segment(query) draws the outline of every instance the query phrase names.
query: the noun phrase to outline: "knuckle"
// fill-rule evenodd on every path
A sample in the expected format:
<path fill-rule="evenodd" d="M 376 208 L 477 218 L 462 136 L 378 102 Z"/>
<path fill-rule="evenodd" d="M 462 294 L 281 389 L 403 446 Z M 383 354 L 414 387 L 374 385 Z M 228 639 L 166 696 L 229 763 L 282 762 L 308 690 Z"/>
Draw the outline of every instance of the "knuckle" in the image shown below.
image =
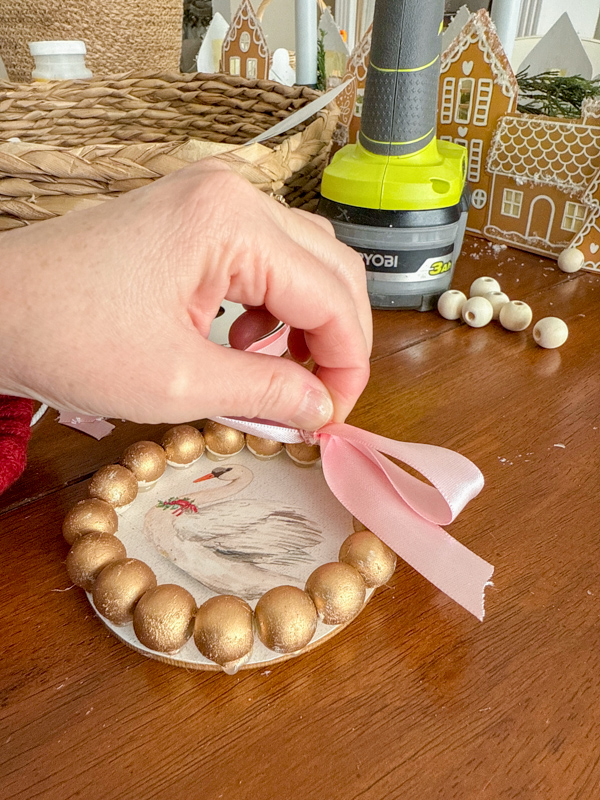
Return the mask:
<path fill-rule="evenodd" d="M 318 216 L 319 223 L 326 231 L 330 235 L 335 238 L 336 236 L 335 230 L 333 225 L 330 220 L 322 216 Z"/>
<path fill-rule="evenodd" d="M 268 379 L 255 399 L 255 406 L 253 410 L 253 415 L 259 418 L 266 408 L 270 410 L 276 409 L 281 413 L 285 412 L 292 416 L 296 408 L 300 404 L 300 400 L 294 402 L 290 381 L 280 370 L 273 370 Z"/>

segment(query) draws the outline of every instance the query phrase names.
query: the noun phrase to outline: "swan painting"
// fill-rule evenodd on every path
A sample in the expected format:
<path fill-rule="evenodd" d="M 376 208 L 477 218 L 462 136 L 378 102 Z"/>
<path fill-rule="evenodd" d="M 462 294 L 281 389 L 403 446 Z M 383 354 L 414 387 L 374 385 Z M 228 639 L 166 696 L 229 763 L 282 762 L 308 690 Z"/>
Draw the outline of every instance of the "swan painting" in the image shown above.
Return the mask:
<path fill-rule="evenodd" d="M 158 502 L 145 516 L 144 535 L 161 554 L 213 592 L 239 595 L 247 600 L 255 600 L 274 586 L 284 584 L 304 588 L 305 581 L 316 564 L 310 551 L 323 541 L 323 533 L 319 525 L 291 506 L 276 500 L 268 501 L 236 496 L 252 483 L 255 474 L 241 463 L 217 468 L 193 482 L 202 483 L 213 480 L 214 484 L 204 485 L 200 491 Z"/>

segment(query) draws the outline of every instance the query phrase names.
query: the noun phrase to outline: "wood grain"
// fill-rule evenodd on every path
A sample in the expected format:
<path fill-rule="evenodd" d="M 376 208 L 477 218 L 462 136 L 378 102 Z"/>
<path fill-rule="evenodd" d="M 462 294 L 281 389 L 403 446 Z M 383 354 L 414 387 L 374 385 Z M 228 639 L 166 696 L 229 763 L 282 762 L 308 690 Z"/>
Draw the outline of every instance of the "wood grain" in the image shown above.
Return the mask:
<path fill-rule="evenodd" d="M 494 586 L 487 591 L 487 620 L 480 624 L 402 562 L 389 586 L 380 589 L 357 620 L 323 647 L 271 669 L 234 675 L 189 672 L 146 659 L 117 642 L 92 613 L 81 590 L 70 588 L 63 563 L 67 548 L 60 534 L 61 519 L 70 505 L 85 494 L 85 477 L 105 460 L 115 460 L 128 442 L 161 432 L 125 423 L 99 445 L 81 434 L 60 429 L 49 417 L 33 435 L 31 467 L 0 517 L 3 656 L 0 662 L 0 795 L 15 800 L 85 798 L 89 800 L 223 798 L 239 800 L 517 800 L 597 800 L 599 795 L 600 675 L 600 492 L 600 349 L 600 279 L 588 274 L 565 276 L 551 263 L 510 250 L 495 254 L 482 242 L 469 244 L 482 258 L 462 261 L 455 284 L 460 288 L 477 275 L 503 273 L 500 280 L 511 296 L 531 303 L 535 318 L 561 315 L 570 325 L 569 341 L 558 351 L 544 351 L 535 345 L 530 331 L 510 334 L 495 324 L 477 331 L 430 314 L 376 313 L 377 340 L 371 380 L 350 421 L 386 436 L 451 446 L 473 459 L 485 474 L 486 486 L 448 531 L 496 566 Z"/>

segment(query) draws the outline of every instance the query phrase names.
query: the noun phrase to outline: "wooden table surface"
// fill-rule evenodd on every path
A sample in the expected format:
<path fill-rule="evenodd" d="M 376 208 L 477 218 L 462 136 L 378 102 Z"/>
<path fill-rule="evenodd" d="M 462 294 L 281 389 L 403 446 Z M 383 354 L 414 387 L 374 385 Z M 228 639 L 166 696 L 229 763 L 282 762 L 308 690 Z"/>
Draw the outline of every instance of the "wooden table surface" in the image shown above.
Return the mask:
<path fill-rule="evenodd" d="M 496 566 L 493 587 L 487 590 L 487 617 L 481 624 L 401 561 L 389 586 L 379 589 L 358 619 L 327 643 L 270 670 L 244 671 L 235 676 L 176 668 L 142 657 L 116 640 L 93 614 L 82 590 L 71 588 L 64 566 L 67 548 L 59 529 L 66 510 L 86 493 L 86 483 L 95 469 L 118 458 L 126 445 L 141 438 L 158 438 L 165 428 L 119 423 L 111 435 L 99 442 L 57 424 L 52 411 L 34 428 L 28 469 L 20 481 L 0 498 L 0 627 L 3 647 L 0 662 L 0 797 L 20 800 L 43 798 L 206 800 L 455 800 L 564 800 L 600 797 L 600 277 L 588 274 L 565 275 L 551 262 L 511 249 L 498 252 L 482 239 L 466 241 L 453 285 L 466 290 L 477 275 L 496 276 L 510 297 L 531 303 L 535 319 L 552 314 L 564 318 L 571 328 L 567 344 L 550 352 L 534 345 L 531 332 L 509 333 L 495 324 L 477 330 L 441 319 L 435 312 L 376 312 L 372 379 L 349 421 L 385 436 L 448 446 L 471 458 L 485 474 L 486 487 L 449 528 L 451 534 Z"/>

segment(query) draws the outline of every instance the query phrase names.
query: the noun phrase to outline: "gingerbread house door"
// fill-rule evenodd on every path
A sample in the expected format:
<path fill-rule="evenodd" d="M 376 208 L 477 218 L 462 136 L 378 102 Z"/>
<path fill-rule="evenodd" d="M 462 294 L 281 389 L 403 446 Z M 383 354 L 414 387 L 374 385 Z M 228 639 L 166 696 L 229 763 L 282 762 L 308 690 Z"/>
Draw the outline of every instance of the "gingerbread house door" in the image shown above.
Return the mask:
<path fill-rule="evenodd" d="M 542 240 L 547 242 L 551 240 L 551 235 L 555 214 L 555 206 L 553 200 L 545 195 L 539 195 L 533 199 L 530 206 L 525 234 L 526 238 L 533 238 Z"/>

